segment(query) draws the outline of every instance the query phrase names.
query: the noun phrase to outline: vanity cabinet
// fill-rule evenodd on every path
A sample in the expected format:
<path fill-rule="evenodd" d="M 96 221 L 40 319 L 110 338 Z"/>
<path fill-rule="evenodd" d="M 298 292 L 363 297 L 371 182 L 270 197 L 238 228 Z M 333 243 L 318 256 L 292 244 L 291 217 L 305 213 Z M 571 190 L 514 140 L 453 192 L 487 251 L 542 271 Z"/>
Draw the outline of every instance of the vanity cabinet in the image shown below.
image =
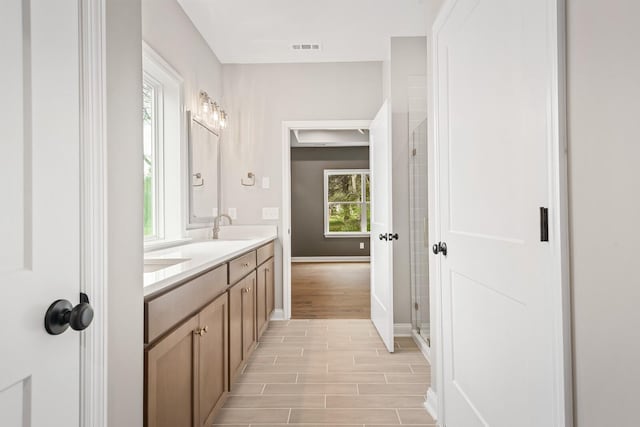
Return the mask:
<path fill-rule="evenodd" d="M 216 411 L 223 404 L 228 388 L 228 295 L 224 293 L 178 327 L 145 351 L 146 379 L 146 417 L 145 424 L 149 427 L 202 427 L 211 425 Z"/>
<path fill-rule="evenodd" d="M 256 339 L 255 319 L 256 313 L 255 299 L 256 275 L 255 271 L 250 274 L 231 287 L 229 293 L 230 308 L 229 323 L 229 337 L 230 383 L 232 386 L 234 380 L 241 371 L 246 361 L 255 347 Z"/>
<path fill-rule="evenodd" d="M 144 302 L 145 386 L 144 404 L 145 408 L 144 427 L 203 427 L 212 425 L 219 408 L 223 405 L 227 394 L 255 348 L 257 341 L 267 327 L 274 305 L 274 244 L 271 242 L 256 249 L 250 250 L 202 273 L 177 281 L 157 292 L 146 297 Z"/>

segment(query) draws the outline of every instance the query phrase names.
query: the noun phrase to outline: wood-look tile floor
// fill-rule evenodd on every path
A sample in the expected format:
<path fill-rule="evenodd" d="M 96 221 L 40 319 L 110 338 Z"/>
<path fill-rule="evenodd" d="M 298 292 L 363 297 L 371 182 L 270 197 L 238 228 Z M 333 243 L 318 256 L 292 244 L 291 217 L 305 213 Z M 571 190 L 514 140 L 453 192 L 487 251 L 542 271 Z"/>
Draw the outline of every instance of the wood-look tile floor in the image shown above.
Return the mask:
<path fill-rule="evenodd" d="M 291 267 L 292 293 L 292 318 L 297 319 L 370 319 L 370 263 L 355 262 L 353 263 L 293 263 Z"/>
<path fill-rule="evenodd" d="M 396 338 L 396 351 L 392 354 L 388 353 L 370 320 L 328 320 L 307 320 L 273 321 L 263 336 L 215 421 L 215 426 L 254 427 L 314 427 L 325 426 L 356 427 L 404 425 L 421 426 L 434 426 L 435 422 L 424 409 L 424 399 L 430 380 L 430 367 L 411 338 Z"/>

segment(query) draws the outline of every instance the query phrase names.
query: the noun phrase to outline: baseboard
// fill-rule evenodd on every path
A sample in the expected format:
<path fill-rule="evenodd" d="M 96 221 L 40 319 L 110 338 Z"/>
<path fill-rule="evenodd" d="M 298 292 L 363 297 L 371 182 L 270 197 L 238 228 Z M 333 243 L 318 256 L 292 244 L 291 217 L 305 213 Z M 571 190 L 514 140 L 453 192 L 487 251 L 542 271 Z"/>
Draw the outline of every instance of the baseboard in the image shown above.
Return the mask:
<path fill-rule="evenodd" d="M 285 320 L 284 315 L 284 310 L 282 309 L 274 309 L 274 310 L 271 315 L 270 320 L 277 320 L 275 321 Z"/>
<path fill-rule="evenodd" d="M 305 263 L 340 262 L 370 262 L 370 256 L 328 256 L 324 257 L 292 257 L 291 260 L 292 263 Z"/>
<path fill-rule="evenodd" d="M 424 405 L 426 410 L 431 416 L 435 420 L 437 420 L 437 415 L 438 399 L 436 394 L 430 386 L 427 392 L 427 397 Z"/>
<path fill-rule="evenodd" d="M 431 360 L 430 356 L 431 350 L 429 346 L 425 340 L 418 334 L 417 330 L 413 329 L 411 331 L 411 335 L 416 344 L 422 353 L 429 363 L 430 364 L 431 364 Z"/>
<path fill-rule="evenodd" d="M 409 323 L 396 323 L 398 324 L 394 324 L 394 336 L 399 337 L 411 337 L 412 325 Z"/>

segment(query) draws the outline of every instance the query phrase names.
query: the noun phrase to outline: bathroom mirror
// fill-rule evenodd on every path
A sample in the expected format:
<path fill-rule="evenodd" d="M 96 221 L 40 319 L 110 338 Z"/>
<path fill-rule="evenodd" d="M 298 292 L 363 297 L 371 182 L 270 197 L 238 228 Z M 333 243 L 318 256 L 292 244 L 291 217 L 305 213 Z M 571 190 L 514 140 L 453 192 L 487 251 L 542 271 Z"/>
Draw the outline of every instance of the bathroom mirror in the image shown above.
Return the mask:
<path fill-rule="evenodd" d="M 188 228 L 202 228 L 210 225 L 218 211 L 220 190 L 220 152 L 218 131 L 211 128 L 188 110 L 187 114 L 188 132 L 188 175 L 187 179 L 188 185 Z"/>

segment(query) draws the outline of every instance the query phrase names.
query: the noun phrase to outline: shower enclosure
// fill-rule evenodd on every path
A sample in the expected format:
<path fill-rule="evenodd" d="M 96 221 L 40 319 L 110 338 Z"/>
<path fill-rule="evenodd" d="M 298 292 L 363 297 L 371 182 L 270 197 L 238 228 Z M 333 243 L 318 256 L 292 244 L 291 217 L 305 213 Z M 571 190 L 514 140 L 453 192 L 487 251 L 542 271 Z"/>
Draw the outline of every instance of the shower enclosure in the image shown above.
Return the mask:
<path fill-rule="evenodd" d="M 410 236 L 411 258 L 412 302 L 413 303 L 412 318 L 413 328 L 418 338 L 423 340 L 426 345 L 430 347 L 429 272 L 428 207 L 427 186 L 428 182 L 427 167 L 428 163 L 427 136 L 427 120 L 423 114 L 413 114 L 422 119 L 419 123 L 417 118 L 413 120 L 410 108 L 409 132 L 410 153 Z"/>

